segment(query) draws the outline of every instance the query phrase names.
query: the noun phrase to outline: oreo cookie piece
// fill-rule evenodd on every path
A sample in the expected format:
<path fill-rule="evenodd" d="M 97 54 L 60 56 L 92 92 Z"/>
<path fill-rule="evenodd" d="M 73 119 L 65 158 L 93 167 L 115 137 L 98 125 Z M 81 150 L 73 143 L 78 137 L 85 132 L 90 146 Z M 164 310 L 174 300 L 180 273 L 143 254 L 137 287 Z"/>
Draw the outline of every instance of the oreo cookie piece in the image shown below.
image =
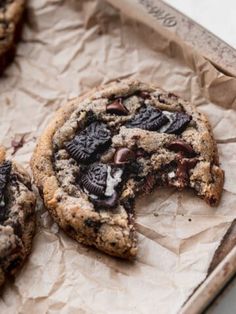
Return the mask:
<path fill-rule="evenodd" d="M 165 133 L 172 134 L 179 134 L 183 132 L 187 127 L 192 118 L 191 116 L 186 113 L 176 112 L 178 113 L 173 114 L 172 117 L 172 122 L 169 126 L 165 131 Z"/>
<path fill-rule="evenodd" d="M 117 203 L 119 196 L 117 192 L 117 188 L 122 179 L 123 169 L 115 167 L 101 163 L 96 163 L 98 164 L 93 164 L 87 168 L 80 179 L 80 183 L 85 192 L 87 193 L 92 201 L 96 207 L 103 208 L 110 208 L 114 207 Z"/>
<path fill-rule="evenodd" d="M 107 167 L 105 164 L 99 163 L 101 164 L 96 164 L 89 166 L 85 173 L 83 175 L 81 179 L 81 183 L 83 187 L 87 192 L 96 196 L 102 196 L 105 192 L 106 188 L 107 172 Z"/>
<path fill-rule="evenodd" d="M 162 126 L 168 122 L 168 118 L 164 115 L 163 115 L 162 111 L 151 106 L 146 106 L 148 107 L 142 107 L 139 111 L 133 118 L 133 119 L 129 121 L 126 125 L 126 127 L 131 128 L 140 128 L 146 130 L 152 131 L 156 131 Z"/>
<path fill-rule="evenodd" d="M 73 158 L 78 162 L 85 163 L 96 160 L 98 157 L 98 153 L 100 153 L 106 149 L 111 139 L 111 132 L 104 123 L 100 122 L 93 122 L 81 132 L 73 138 L 70 142 L 65 144 L 66 149 Z"/>

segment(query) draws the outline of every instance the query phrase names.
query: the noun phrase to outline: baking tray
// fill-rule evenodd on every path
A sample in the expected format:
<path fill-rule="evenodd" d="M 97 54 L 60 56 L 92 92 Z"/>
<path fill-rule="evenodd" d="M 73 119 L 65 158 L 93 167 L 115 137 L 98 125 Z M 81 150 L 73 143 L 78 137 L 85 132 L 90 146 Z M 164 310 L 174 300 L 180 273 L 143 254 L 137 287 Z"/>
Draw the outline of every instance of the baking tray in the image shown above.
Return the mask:
<path fill-rule="evenodd" d="M 173 33 L 207 59 L 221 72 L 229 76 L 236 77 L 236 50 L 225 42 L 200 25 L 171 6 L 160 0 L 134 0 L 137 11 L 132 13 L 133 17 L 142 22 L 145 15 L 155 19 L 159 27 L 166 28 L 169 32 Z M 226 284 L 236 273 L 236 221 L 235 219 L 214 255 L 213 259 L 208 270 L 208 274 L 206 278 L 195 290 L 182 307 L 179 313 L 184 314 L 190 314 L 201 313 L 212 301 L 220 292 Z M 119 9 L 119 2 L 112 0 L 106 0 Z"/>

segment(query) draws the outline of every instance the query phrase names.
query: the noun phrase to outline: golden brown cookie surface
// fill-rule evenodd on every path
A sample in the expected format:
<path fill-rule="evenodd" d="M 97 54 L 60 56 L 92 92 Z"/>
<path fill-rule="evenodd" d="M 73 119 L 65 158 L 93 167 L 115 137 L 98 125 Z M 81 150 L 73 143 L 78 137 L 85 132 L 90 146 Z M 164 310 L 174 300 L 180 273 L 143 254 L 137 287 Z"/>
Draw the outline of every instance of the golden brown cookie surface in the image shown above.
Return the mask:
<path fill-rule="evenodd" d="M 85 244 L 92 245 L 105 252 L 112 255 L 128 258 L 135 256 L 137 251 L 137 241 L 134 225 L 134 209 L 135 199 L 138 195 L 148 193 L 158 186 L 173 186 L 179 189 L 190 187 L 210 205 L 216 205 L 220 199 L 223 183 L 223 172 L 218 165 L 218 154 L 208 121 L 204 115 L 198 112 L 194 106 L 171 93 L 166 92 L 154 86 L 141 83 L 137 81 L 122 81 L 111 84 L 70 102 L 58 112 L 55 118 L 41 137 L 32 159 L 32 168 L 36 182 L 43 197 L 45 204 L 55 219 L 63 229 L 75 239 Z"/>

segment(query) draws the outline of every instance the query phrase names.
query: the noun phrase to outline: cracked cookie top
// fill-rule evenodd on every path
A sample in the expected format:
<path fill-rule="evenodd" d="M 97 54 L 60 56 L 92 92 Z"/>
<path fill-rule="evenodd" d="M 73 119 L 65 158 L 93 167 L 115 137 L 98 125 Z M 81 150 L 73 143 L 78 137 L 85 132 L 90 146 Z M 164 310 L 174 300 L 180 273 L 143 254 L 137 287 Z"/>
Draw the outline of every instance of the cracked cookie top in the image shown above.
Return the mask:
<path fill-rule="evenodd" d="M 195 108 L 172 93 L 167 93 L 159 89 L 146 87 L 141 84 L 134 89 L 129 90 L 121 88 L 117 94 L 111 93 L 96 93 L 92 99 L 82 101 L 61 128 L 57 130 L 53 138 L 54 168 L 59 181 L 67 193 L 84 197 L 90 201 L 95 210 L 101 210 L 111 208 L 122 203 L 125 194 L 127 197 L 127 185 L 134 184 L 133 195 L 145 190 L 147 177 L 153 177 L 151 190 L 154 186 L 163 185 L 175 186 L 178 188 L 191 187 L 211 205 L 216 204 L 219 198 L 215 197 L 209 198 L 204 193 L 204 185 L 209 183 L 193 179 L 197 170 L 204 163 L 209 165 L 209 173 L 211 168 L 218 165 L 216 150 L 213 139 L 208 129 L 208 125 L 204 116 L 197 112 Z M 68 174 L 72 181 L 68 183 Z"/>
<path fill-rule="evenodd" d="M 41 138 L 32 161 L 36 182 L 46 198 L 46 204 L 61 226 L 66 230 L 70 227 L 68 232 L 80 242 L 92 244 L 113 255 L 123 256 L 124 252 L 119 252 L 119 246 L 113 238 L 120 232 L 108 235 L 106 228 L 113 226 L 113 232 L 117 225 L 123 230 L 129 231 L 127 236 L 122 235 L 126 240 L 126 254 L 128 244 L 130 250 L 135 247 L 133 219 L 135 200 L 137 196 L 151 192 L 157 186 L 172 186 L 179 189 L 191 188 L 210 205 L 216 205 L 220 198 L 223 182 L 223 171 L 219 168 L 217 150 L 208 121 L 204 115 L 197 111 L 195 107 L 172 93 L 166 92 L 159 88 L 136 81 L 120 81 L 104 87 L 82 98 L 76 99 L 69 103 L 67 107 L 60 112 Z M 113 245 L 104 243 L 104 233 L 113 240 Z M 49 186 L 49 175 L 53 184 L 53 188 Z M 50 160 L 47 155 L 46 147 L 50 150 Z M 92 239 L 88 241 L 88 233 Z M 87 218 L 90 223 L 84 223 Z M 92 230 L 93 235 L 88 232 Z"/>

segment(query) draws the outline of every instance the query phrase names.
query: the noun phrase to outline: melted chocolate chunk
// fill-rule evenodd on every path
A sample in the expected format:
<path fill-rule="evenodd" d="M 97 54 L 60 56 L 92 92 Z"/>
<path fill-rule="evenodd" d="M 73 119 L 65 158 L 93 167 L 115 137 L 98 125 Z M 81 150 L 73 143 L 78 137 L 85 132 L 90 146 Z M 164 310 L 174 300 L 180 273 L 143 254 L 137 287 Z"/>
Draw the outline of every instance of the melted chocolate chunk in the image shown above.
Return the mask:
<path fill-rule="evenodd" d="M 131 128 L 140 128 L 146 130 L 152 131 L 156 131 L 162 126 L 168 122 L 168 118 L 164 115 L 162 113 L 159 109 L 156 109 L 150 106 L 148 106 L 140 109 L 138 113 L 134 116 L 132 120 L 129 121 L 126 125 L 126 127 Z"/>
<path fill-rule="evenodd" d="M 106 149 L 110 142 L 111 138 L 111 133 L 104 123 L 98 122 L 93 122 L 81 132 L 77 135 L 70 142 L 65 145 L 68 152 L 76 161 L 86 163 L 90 161 L 98 159 L 98 153 L 102 152 Z"/>
<path fill-rule="evenodd" d="M 196 156 L 196 154 L 191 145 L 182 140 L 178 139 L 176 139 L 167 145 L 167 148 L 172 151 L 176 152 L 180 152 L 187 156 L 187 157 L 191 157 Z"/>
<path fill-rule="evenodd" d="M 119 148 L 116 152 L 114 156 L 114 163 L 118 165 L 126 164 L 135 159 L 135 153 L 131 150 L 127 148 L 123 147 L 124 148 Z"/>
<path fill-rule="evenodd" d="M 128 115 L 129 113 L 128 109 L 125 106 L 122 101 L 122 98 L 119 98 L 115 100 L 111 103 L 107 105 L 106 110 L 107 113 L 121 115 Z"/>
<path fill-rule="evenodd" d="M 86 171 L 82 176 L 80 181 L 84 189 L 85 189 L 90 193 L 97 196 L 103 196 L 105 192 L 106 188 L 107 172 L 107 166 L 104 164 L 99 163 L 101 164 L 95 164 L 88 167 Z"/>
<path fill-rule="evenodd" d="M 184 113 L 179 112 L 174 114 L 174 118 L 171 124 L 167 129 L 165 132 L 165 133 L 172 134 L 179 134 L 183 132 L 185 130 L 192 118 L 191 116 L 185 113 Z"/>
<path fill-rule="evenodd" d="M 198 161 L 196 158 L 186 159 L 188 158 L 180 158 L 178 162 L 177 161 L 177 166 L 176 173 L 177 179 L 179 183 L 179 188 L 183 188 L 187 186 L 189 182 L 189 171 L 196 166 L 196 165 Z"/>
<path fill-rule="evenodd" d="M 5 206 L 4 193 L 5 189 L 10 177 L 11 167 L 11 162 L 9 161 L 5 161 L 0 167 L 0 208 L 4 207 Z"/>

